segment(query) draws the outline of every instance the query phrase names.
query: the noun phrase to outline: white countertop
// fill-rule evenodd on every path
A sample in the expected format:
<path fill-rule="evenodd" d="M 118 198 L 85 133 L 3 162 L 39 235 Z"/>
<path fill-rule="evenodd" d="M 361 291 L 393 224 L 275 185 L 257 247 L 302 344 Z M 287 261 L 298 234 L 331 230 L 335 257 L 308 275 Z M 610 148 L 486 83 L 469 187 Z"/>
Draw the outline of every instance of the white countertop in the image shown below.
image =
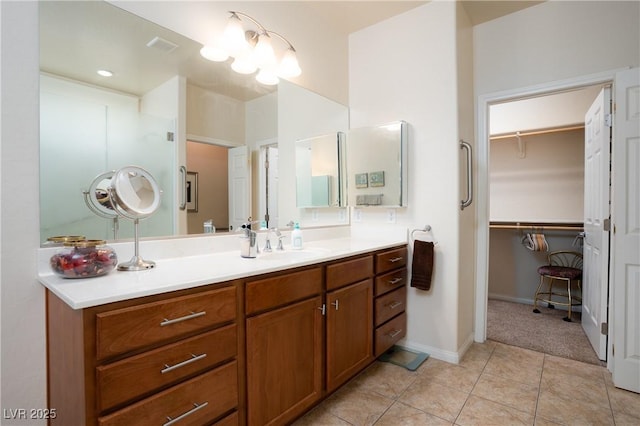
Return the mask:
<path fill-rule="evenodd" d="M 238 249 L 230 251 L 215 251 L 208 254 L 194 254 L 162 258 L 154 257 L 155 268 L 144 271 L 113 271 L 101 277 L 78 279 L 63 278 L 53 273 L 48 264 L 48 260 L 55 250 L 51 249 L 39 249 L 39 282 L 74 309 L 80 309 L 135 298 L 190 288 L 299 267 L 405 244 L 407 240 L 406 231 L 376 236 L 353 236 L 305 241 L 303 250 L 297 251 L 286 245 L 283 252 L 260 253 L 257 258 L 242 258 Z M 110 245 L 115 248 L 120 263 L 127 261 L 131 257 L 123 257 L 125 250 L 118 250 L 124 242 Z M 173 248 L 186 242 L 169 239 L 162 244 L 170 244 Z M 144 248 L 141 243 L 140 256 L 146 259 Z M 195 239 L 187 240 L 193 246 L 200 243 Z"/>

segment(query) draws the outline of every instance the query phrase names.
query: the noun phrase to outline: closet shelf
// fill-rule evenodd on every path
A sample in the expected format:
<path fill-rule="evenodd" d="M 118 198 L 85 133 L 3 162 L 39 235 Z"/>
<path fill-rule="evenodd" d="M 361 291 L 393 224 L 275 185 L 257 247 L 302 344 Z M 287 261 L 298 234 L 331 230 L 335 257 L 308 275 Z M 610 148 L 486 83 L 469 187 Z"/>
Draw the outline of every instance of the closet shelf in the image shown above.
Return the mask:
<path fill-rule="evenodd" d="M 584 125 L 573 125 L 575 126 L 570 126 L 550 128 L 535 130 L 502 134 L 490 135 L 489 140 L 496 140 L 529 136 L 567 131 L 580 130 L 584 129 Z"/>

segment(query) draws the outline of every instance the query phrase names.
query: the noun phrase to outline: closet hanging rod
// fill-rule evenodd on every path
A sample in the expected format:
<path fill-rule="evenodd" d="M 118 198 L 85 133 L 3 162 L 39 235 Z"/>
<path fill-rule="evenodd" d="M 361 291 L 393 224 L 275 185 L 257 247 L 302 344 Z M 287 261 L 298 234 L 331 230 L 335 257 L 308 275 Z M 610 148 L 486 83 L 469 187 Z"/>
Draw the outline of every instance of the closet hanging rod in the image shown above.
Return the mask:
<path fill-rule="evenodd" d="M 584 129 L 584 125 L 574 125 L 576 126 L 560 127 L 552 128 L 536 130 L 524 132 L 519 132 L 504 134 L 500 134 L 493 136 L 488 137 L 491 140 L 496 140 L 520 137 L 527 136 L 537 135 L 567 131 L 580 130 Z"/>
<path fill-rule="evenodd" d="M 525 230 L 539 229 L 543 231 L 547 230 L 568 231 L 582 231 L 584 227 L 583 223 L 554 223 L 546 222 L 548 223 L 534 222 L 491 222 L 489 226 L 492 229 L 502 229 Z"/>

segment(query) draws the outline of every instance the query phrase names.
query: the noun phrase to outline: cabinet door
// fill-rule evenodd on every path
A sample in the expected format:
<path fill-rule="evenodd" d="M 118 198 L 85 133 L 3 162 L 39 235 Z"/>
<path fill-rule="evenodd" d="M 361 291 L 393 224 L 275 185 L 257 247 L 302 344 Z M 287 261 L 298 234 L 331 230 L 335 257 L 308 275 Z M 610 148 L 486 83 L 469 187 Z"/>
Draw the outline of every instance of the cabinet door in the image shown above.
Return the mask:
<path fill-rule="evenodd" d="M 305 411 L 321 398 L 322 386 L 322 367 L 323 363 L 322 344 L 323 319 L 321 308 L 323 300 L 320 296 L 246 319 L 247 366 L 248 425 L 286 424 Z"/>
<path fill-rule="evenodd" d="M 345 382 L 373 360 L 373 279 L 368 279 L 327 294 L 327 390 L 330 392 Z"/>

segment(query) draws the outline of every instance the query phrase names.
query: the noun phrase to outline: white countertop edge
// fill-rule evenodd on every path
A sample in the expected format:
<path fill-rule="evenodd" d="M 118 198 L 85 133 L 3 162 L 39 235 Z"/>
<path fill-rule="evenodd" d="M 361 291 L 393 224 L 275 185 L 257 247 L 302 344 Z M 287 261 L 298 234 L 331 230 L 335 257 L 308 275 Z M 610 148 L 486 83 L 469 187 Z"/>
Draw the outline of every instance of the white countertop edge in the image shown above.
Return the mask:
<path fill-rule="evenodd" d="M 277 254 L 269 260 L 260 257 L 249 259 L 240 257 L 239 250 L 156 260 L 156 268 L 144 271 L 113 271 L 102 277 L 75 279 L 63 278 L 53 273 L 50 269 L 39 272 L 38 281 L 73 309 L 81 309 L 121 301 L 234 280 L 316 264 L 396 246 L 408 243 L 405 236 L 386 236 L 378 240 L 351 237 L 314 241 L 306 243 L 303 251 L 306 257 L 299 259 L 279 259 Z M 295 251 L 285 246 L 286 251 Z"/>

